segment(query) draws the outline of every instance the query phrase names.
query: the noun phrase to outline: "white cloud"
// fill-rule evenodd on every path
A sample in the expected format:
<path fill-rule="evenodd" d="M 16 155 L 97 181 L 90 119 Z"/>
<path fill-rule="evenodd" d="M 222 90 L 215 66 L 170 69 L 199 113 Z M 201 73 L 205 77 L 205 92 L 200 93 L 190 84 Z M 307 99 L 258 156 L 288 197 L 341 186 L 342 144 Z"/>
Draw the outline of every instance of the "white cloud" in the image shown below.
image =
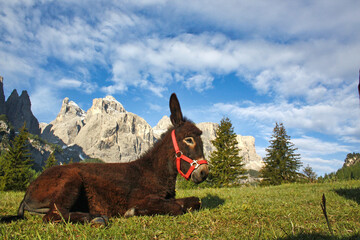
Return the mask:
<path fill-rule="evenodd" d="M 259 93 L 266 94 L 272 93 L 286 97 L 303 96 L 309 101 L 315 102 L 318 96 L 326 96 L 328 89 L 334 86 L 333 79 L 340 79 L 360 61 L 360 57 L 352 53 L 360 51 L 360 34 L 343 42 L 338 30 L 345 34 L 351 29 L 344 26 L 358 22 L 357 18 L 347 14 L 356 12 L 351 4 L 335 4 L 338 10 L 330 18 L 325 14 L 333 11 L 335 5 L 322 2 L 307 5 L 302 2 L 292 4 L 280 2 L 276 4 L 270 3 L 240 1 L 230 1 L 220 4 L 215 1 L 205 3 L 201 1 L 170 2 L 162 1 L 158 7 L 160 11 L 154 12 L 152 20 L 145 14 L 140 14 L 136 10 L 155 6 L 153 1 L 139 3 L 130 3 L 126 5 L 109 3 L 108 7 L 98 4 L 91 8 L 83 2 L 65 2 L 58 5 L 59 10 L 68 8 L 75 3 L 74 16 L 68 16 L 59 11 L 58 18 L 43 20 L 42 5 L 38 8 L 31 8 L 31 1 L 23 11 L 16 11 L 13 5 L 5 5 L 7 15 L 0 24 L 8 30 L 4 37 L 14 41 L 7 53 L 15 56 L 20 52 L 28 54 L 22 57 L 30 69 L 46 62 L 49 57 L 58 59 L 75 66 L 98 63 L 109 67 L 113 74 L 112 83 L 102 89 L 109 93 L 128 91 L 128 87 L 144 87 L 160 96 L 171 82 L 176 81 L 174 74 L 181 75 L 185 86 L 190 87 L 189 79 L 195 79 L 196 89 L 209 89 L 215 75 L 235 73 L 239 76 L 246 76 L 248 80 Z M 179 17 L 192 16 L 199 20 L 201 24 L 209 23 L 217 27 L 214 32 L 186 34 L 186 29 L 179 34 L 167 35 L 161 32 L 169 29 L 165 26 L 179 23 Z M 231 32 L 245 31 L 251 37 L 237 38 L 229 38 L 221 31 L 223 27 Z M 295 37 L 293 41 L 282 43 L 282 39 L 277 39 L 283 32 L 288 39 Z M 31 24 L 22 20 L 31 15 Z M 337 29 L 337 34 L 327 34 L 333 29 Z M 168 20 L 168 14 L 172 14 L 175 20 Z M 83 12 L 89 12 L 91 17 L 85 16 Z M 269 29 L 274 31 L 268 39 Z M 105 8 L 105 14 L 97 8 Z M 30 64 L 30 59 L 35 60 L 35 64 Z M 182 20 L 191 27 L 192 23 Z M 163 27 L 156 22 L 164 22 Z M 261 14 L 254 16 L 253 11 Z M 169 13 L 162 12 L 167 8 Z M 306 35 L 306 41 L 301 35 Z M 205 76 L 200 80 L 199 75 Z"/>
<path fill-rule="evenodd" d="M 195 75 L 184 80 L 184 82 L 185 86 L 189 89 L 193 89 L 192 88 L 199 92 L 203 92 L 205 90 L 212 88 L 212 82 L 214 81 L 214 77 L 207 75 Z"/>
<path fill-rule="evenodd" d="M 82 81 L 76 79 L 68 78 L 63 78 L 53 83 L 56 86 L 63 89 L 72 89 L 85 92 L 89 94 L 93 93 L 97 88 L 97 84 L 93 82 L 89 82 L 84 80 Z M 51 82 L 48 82 L 48 84 L 52 84 Z"/>
<path fill-rule="evenodd" d="M 196 15 L 198 20 L 197 24 L 202 24 L 207 21 L 212 25 L 213 29 L 236 29 L 245 36 L 262 35 L 270 37 L 281 36 L 284 38 L 291 36 L 302 39 L 315 36 L 320 38 L 326 36 L 344 38 L 355 35 L 351 27 L 354 23 L 359 25 L 360 21 L 357 17 L 358 6 L 356 0 L 343 2 L 329 2 L 325 0 L 312 2 L 304 1 L 289 2 L 279 1 L 261 1 L 231 0 L 224 2 L 220 2 L 215 0 L 197 1 L 186 0 L 184 1 L 176 1 L 173 3 L 178 11 L 172 13 L 174 18 L 180 17 L 176 13 L 187 14 L 188 17 Z M 355 33 L 358 37 L 360 33 Z"/>
<path fill-rule="evenodd" d="M 295 145 L 300 150 L 301 154 L 301 155 L 306 156 L 327 155 L 337 153 L 348 153 L 351 151 L 349 147 L 345 145 L 340 145 L 339 143 L 333 142 L 327 142 L 317 138 L 307 136 L 303 136 L 300 138 L 293 138 L 292 141 Z"/>
<path fill-rule="evenodd" d="M 81 81 L 75 79 L 71 79 L 63 78 L 64 79 L 60 79 L 56 84 L 58 86 L 62 88 L 78 88 L 82 85 Z"/>
<path fill-rule="evenodd" d="M 353 110 L 358 108 L 357 103 L 358 100 L 352 96 L 340 98 L 338 100 L 336 96 L 329 96 L 330 99 L 335 99 L 328 102 L 314 104 L 312 105 L 299 105 L 283 101 L 266 104 L 254 104 L 242 106 L 238 104 L 218 103 L 213 106 L 214 110 L 221 112 L 225 114 L 230 114 L 234 117 L 240 120 L 255 120 L 260 123 L 267 123 L 272 124 L 275 122 L 283 122 L 287 127 L 292 128 L 318 132 L 326 134 L 341 136 L 360 136 L 360 124 L 359 113 Z"/>

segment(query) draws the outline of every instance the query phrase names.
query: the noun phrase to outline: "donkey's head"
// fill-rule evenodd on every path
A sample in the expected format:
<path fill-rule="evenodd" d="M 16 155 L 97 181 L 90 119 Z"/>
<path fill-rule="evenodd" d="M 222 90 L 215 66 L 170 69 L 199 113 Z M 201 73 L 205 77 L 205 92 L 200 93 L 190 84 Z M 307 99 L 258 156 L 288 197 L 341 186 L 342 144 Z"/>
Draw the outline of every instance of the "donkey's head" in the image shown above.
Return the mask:
<path fill-rule="evenodd" d="M 170 118 L 173 125 L 174 125 L 174 129 L 172 132 L 172 139 L 175 152 L 176 162 L 178 172 L 185 178 L 188 180 L 190 178 L 195 183 L 200 183 L 206 179 L 209 172 L 206 159 L 205 161 L 203 150 L 203 143 L 201 139 L 202 131 L 198 128 L 191 121 L 184 119 L 180 106 L 179 102 L 175 94 L 173 93 L 170 99 L 170 108 L 171 114 Z"/>

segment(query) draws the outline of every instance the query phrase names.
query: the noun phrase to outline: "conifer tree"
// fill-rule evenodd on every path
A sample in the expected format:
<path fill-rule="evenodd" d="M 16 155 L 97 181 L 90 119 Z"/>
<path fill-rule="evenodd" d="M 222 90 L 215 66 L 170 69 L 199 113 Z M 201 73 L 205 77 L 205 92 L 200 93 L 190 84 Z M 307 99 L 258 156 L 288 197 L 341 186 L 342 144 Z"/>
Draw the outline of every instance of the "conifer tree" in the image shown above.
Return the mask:
<path fill-rule="evenodd" d="M 316 174 L 313 170 L 308 164 L 303 170 L 303 172 L 306 177 L 309 181 L 309 182 L 313 182 L 317 179 L 317 175 Z"/>
<path fill-rule="evenodd" d="M 231 121 L 227 118 L 223 118 L 216 132 L 216 139 L 212 141 L 213 146 L 214 144 L 215 150 L 211 153 L 210 160 L 210 166 L 211 170 L 209 176 L 209 182 L 213 185 L 217 187 L 228 186 L 232 184 L 236 183 L 236 179 L 241 175 L 245 173 L 245 169 L 243 168 L 242 157 L 239 156 L 239 151 L 238 144 Z"/>
<path fill-rule="evenodd" d="M 29 183 L 31 178 L 31 173 L 30 169 L 32 165 L 32 161 L 28 148 L 28 132 L 25 124 L 20 130 L 20 132 L 10 144 L 9 143 L 8 149 L 2 157 L 1 165 L 2 169 L 0 179 L 0 189 L 5 191 L 10 190 L 25 190 Z"/>
<path fill-rule="evenodd" d="M 298 149 L 294 147 L 294 144 L 290 140 L 290 136 L 287 135 L 285 128 L 282 123 L 276 123 L 276 126 L 274 128 L 272 138 L 270 141 L 270 146 L 266 150 L 267 153 L 264 159 L 265 167 L 261 171 L 261 176 L 265 179 L 261 182 L 264 184 L 271 184 L 275 185 L 280 184 L 286 182 L 296 182 L 298 175 L 298 171 L 301 166 L 300 158 L 300 154 L 294 152 Z"/>
<path fill-rule="evenodd" d="M 52 152 L 47 159 L 45 163 L 45 167 L 44 165 L 43 170 L 44 170 L 51 167 L 56 165 L 57 161 L 55 157 L 54 152 Z"/>

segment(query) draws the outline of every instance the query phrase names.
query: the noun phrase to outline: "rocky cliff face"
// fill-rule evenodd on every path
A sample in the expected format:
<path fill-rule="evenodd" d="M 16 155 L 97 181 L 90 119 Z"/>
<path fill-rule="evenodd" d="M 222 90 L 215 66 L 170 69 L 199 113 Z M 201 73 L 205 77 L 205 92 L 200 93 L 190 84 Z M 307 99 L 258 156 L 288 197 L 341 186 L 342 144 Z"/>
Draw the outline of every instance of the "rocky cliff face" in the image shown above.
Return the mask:
<path fill-rule="evenodd" d="M 33 114 L 31 110 L 31 102 L 27 91 L 22 91 L 22 94 L 19 96 L 16 90 L 14 90 L 7 100 L 5 105 L 6 107 L 6 114 L 9 120 L 13 125 L 16 129 L 20 129 L 26 121 L 26 126 L 29 132 L 33 134 L 39 135 L 40 133 L 39 123 Z"/>
<path fill-rule="evenodd" d="M 72 144 L 78 146 L 91 158 L 99 158 L 107 162 L 127 162 L 135 159 L 144 153 L 154 143 L 154 138 L 151 126 L 142 118 L 132 113 L 126 111 L 122 105 L 114 97 L 108 96 L 105 98 L 94 99 L 92 106 L 86 113 L 73 102 L 68 99 L 64 99 L 62 107 L 57 118 L 44 129 L 42 136 L 49 141 L 67 145 Z"/>
<path fill-rule="evenodd" d="M 26 121 L 26 126 L 29 132 L 33 134 L 39 135 L 40 133 L 39 123 L 33 114 L 31 110 L 31 102 L 27 91 L 23 91 L 19 97 L 17 90 L 15 88 L 5 103 L 5 97 L 3 87 L 3 77 L 0 76 L 0 114 L 5 114 L 10 122 L 16 130 L 19 130 L 24 124 Z"/>
<path fill-rule="evenodd" d="M 360 153 L 348 153 L 344 163 L 343 167 L 349 167 L 354 165 L 360 162 Z"/>
<path fill-rule="evenodd" d="M 197 124 L 197 127 L 203 132 L 201 137 L 202 137 L 204 153 L 206 158 L 209 159 L 210 157 L 211 151 L 212 153 L 215 149 L 215 148 L 211 142 L 211 141 L 215 140 L 216 136 L 216 131 L 219 126 L 217 123 L 203 122 L 205 123 L 201 123 Z"/>
<path fill-rule="evenodd" d="M 83 148 L 84 152 L 88 154 L 91 157 L 96 157 L 108 162 L 126 162 L 134 160 L 137 158 L 150 148 L 154 142 L 154 138 L 151 126 L 142 118 L 132 113 L 126 111 L 120 103 L 114 98 L 110 96 L 102 99 L 94 99 L 92 107 L 87 111 L 85 119 L 85 124 L 75 139 L 75 143 Z"/>
<path fill-rule="evenodd" d="M 68 145 L 73 144 L 76 137 L 82 128 L 85 124 L 84 119 L 85 121 L 86 114 L 75 102 L 71 101 L 66 97 L 63 101 L 62 106 L 59 113 L 54 121 L 53 121 L 48 125 L 42 126 L 42 137 L 53 143 L 64 145 Z"/>
<path fill-rule="evenodd" d="M 237 135 L 238 146 L 241 151 L 240 154 L 243 158 L 243 161 L 245 165 L 244 167 L 247 169 L 251 169 L 259 171 L 260 169 L 264 167 L 264 163 L 262 160 L 261 156 L 260 156 L 256 153 L 255 142 L 255 138 L 252 136 L 245 136 Z"/>

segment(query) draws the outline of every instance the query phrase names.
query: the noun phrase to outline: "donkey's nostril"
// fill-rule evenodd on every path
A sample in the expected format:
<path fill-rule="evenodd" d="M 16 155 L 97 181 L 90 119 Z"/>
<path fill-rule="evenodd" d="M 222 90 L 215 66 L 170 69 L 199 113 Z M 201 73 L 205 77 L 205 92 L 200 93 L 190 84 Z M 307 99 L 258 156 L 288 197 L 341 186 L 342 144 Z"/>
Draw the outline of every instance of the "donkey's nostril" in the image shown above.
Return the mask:
<path fill-rule="evenodd" d="M 204 169 L 204 171 L 203 169 L 200 173 L 201 178 L 203 181 L 207 178 L 208 174 L 208 171 Z"/>

